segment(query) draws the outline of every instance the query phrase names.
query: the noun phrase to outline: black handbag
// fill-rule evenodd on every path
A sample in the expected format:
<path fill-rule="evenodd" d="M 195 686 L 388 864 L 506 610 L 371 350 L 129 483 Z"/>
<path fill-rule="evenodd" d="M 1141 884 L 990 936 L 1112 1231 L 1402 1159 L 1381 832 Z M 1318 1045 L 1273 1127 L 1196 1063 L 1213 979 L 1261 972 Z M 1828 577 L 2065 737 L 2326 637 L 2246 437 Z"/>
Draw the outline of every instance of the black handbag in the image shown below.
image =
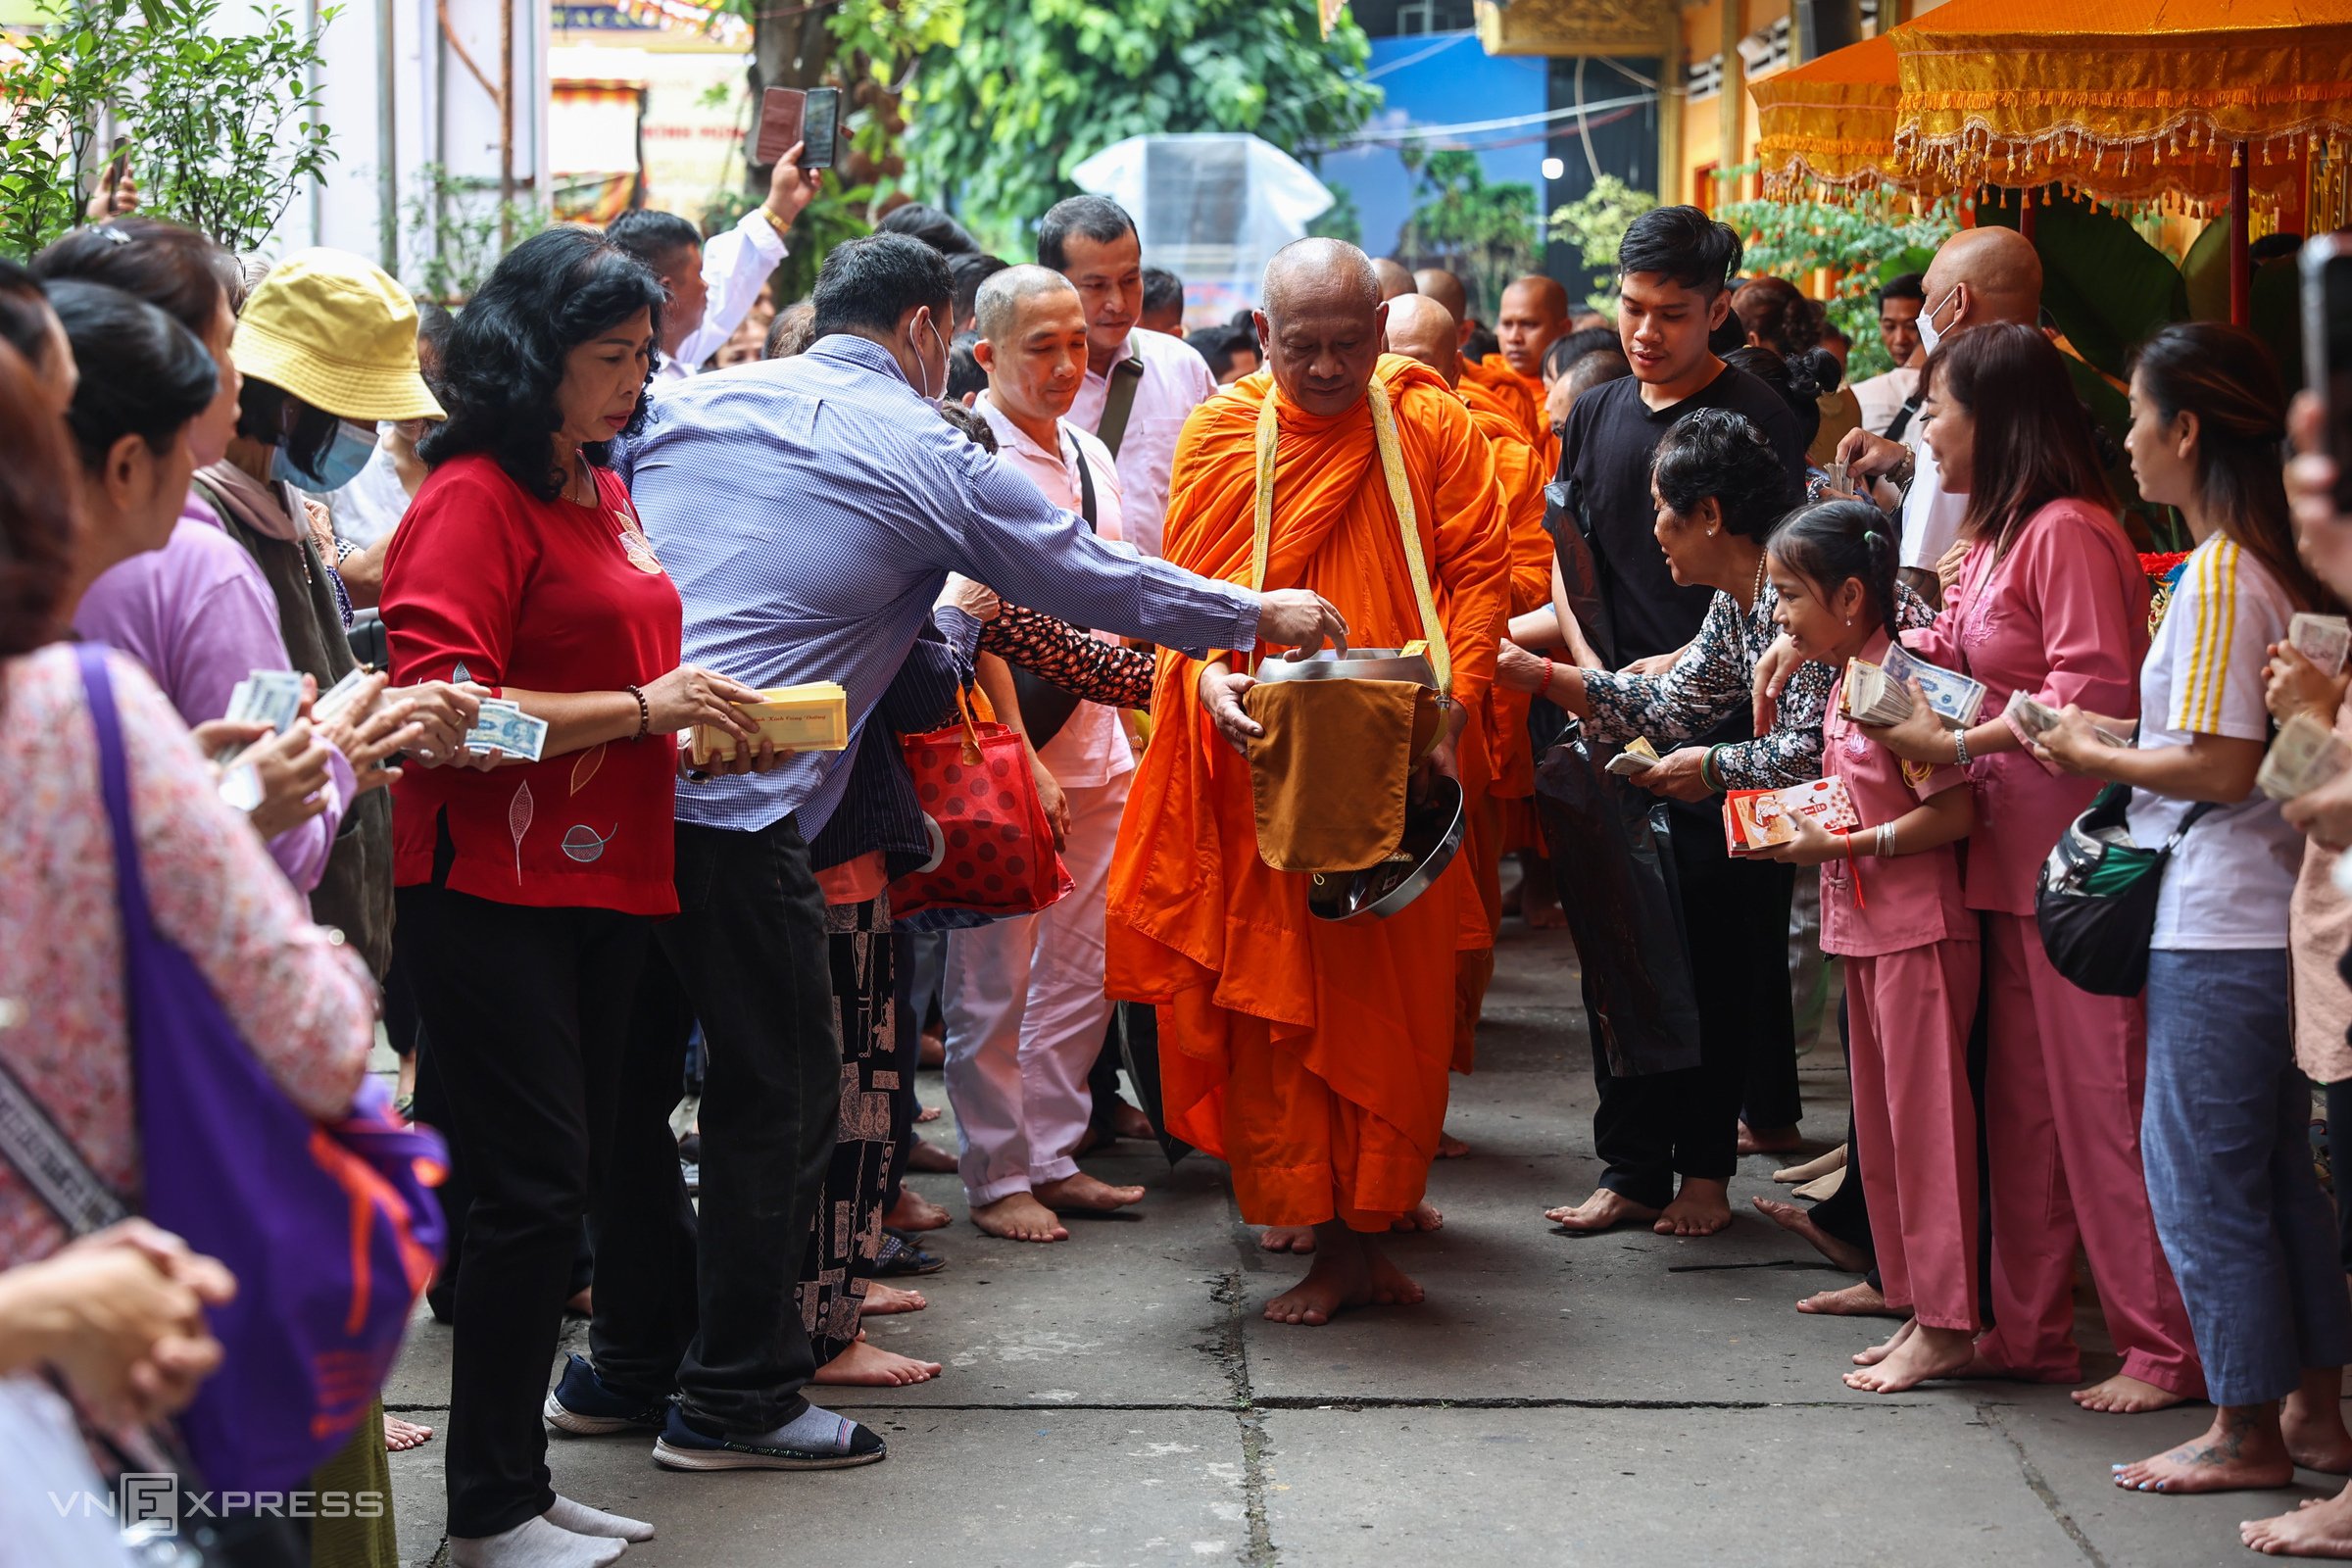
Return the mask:
<path fill-rule="evenodd" d="M 2077 987 L 2097 996 L 2133 997 L 2144 989 L 2164 872 L 2180 840 L 2215 804 L 2195 803 L 2161 848 L 2146 848 L 2130 843 L 2127 822 L 2132 787 L 2111 782 L 2061 835 L 2039 870 L 2034 916 L 2051 966 Z"/>

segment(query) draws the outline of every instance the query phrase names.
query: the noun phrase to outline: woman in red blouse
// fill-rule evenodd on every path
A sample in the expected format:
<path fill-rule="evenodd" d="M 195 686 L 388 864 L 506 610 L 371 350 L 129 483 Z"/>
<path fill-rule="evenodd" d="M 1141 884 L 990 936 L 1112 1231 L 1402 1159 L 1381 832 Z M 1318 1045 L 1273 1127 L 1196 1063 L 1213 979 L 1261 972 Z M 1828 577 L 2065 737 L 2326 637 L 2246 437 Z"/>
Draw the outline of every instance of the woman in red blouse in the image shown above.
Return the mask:
<path fill-rule="evenodd" d="M 522 1561 L 602 1562 L 652 1529 L 557 1496 L 550 1484 L 540 1405 L 558 1338 L 573 1249 L 611 1132 L 618 1059 L 653 919 L 676 912 L 672 858 L 676 734 L 702 722 L 749 736 L 733 705 L 759 695 L 726 677 L 680 664 L 681 604 L 607 460 L 611 442 L 638 424 L 665 298 L 657 278 L 591 229 L 557 227 L 517 245 L 471 299 L 445 349 L 443 399 L 451 416 L 418 449 L 432 469 L 388 548 L 381 607 L 396 682 L 467 682 L 548 723 L 539 761 L 468 755 L 406 772 L 394 790 L 399 939 L 451 1110 L 448 1134 L 474 1189 L 458 1274 L 448 1484 L 453 1561 L 473 1568 Z"/>

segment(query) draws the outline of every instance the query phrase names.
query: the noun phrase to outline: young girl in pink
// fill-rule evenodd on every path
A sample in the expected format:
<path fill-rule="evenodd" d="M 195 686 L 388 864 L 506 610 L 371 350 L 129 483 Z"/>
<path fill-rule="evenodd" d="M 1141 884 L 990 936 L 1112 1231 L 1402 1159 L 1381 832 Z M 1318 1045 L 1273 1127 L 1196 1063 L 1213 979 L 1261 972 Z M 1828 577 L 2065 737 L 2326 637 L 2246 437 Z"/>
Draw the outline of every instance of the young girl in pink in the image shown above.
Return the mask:
<path fill-rule="evenodd" d="M 1923 373 L 1925 433 L 1946 490 L 1967 495 L 1959 560 L 1935 626 L 1903 637 L 1920 657 L 1984 683 L 1984 706 L 1966 731 L 1947 729 L 1922 708 L 1873 737 L 1903 760 L 1968 769 L 1979 811 L 1964 859 L 1964 902 L 1982 916 L 1988 1047 L 1984 1108 L 1991 1207 L 1991 1330 L 1980 1340 L 1974 1374 L 2048 1383 L 2080 1379 L 2073 1287 L 2078 1241 L 2086 1255 L 2121 1371 L 2073 1395 L 2082 1407 L 2123 1414 L 2203 1397 L 2205 1383 L 2181 1298 L 2155 1230 L 2139 1143 L 2148 1052 L 2140 999 L 2093 996 L 2059 976 L 2044 954 L 2033 908 L 2037 869 L 2059 836 L 2099 788 L 2035 760 L 2005 708 L 2013 694 L 2128 719 L 2139 712 L 2138 665 L 2147 648 L 2147 584 L 2115 512 L 2090 430 L 2058 352 L 2034 327 L 2008 323 L 1966 328 L 1942 343 Z"/>
<path fill-rule="evenodd" d="M 1867 502 L 1834 501 L 1794 513 L 1776 528 L 1768 544 L 1768 568 L 1779 599 L 1774 618 L 1799 655 L 1838 670 L 1823 729 L 1823 774 L 1842 782 L 1861 826 L 1836 834 L 1797 812 L 1794 840 L 1768 853 L 1779 860 L 1821 867 L 1822 948 L 1844 958 L 1855 1137 L 1869 1152 L 1861 1166 L 1885 1299 L 1912 1317 L 1887 1344 L 1862 1355 L 1843 1381 L 1857 1389 L 1892 1394 L 1968 1367 L 1979 1329 L 1977 1118 L 1967 1078 L 1966 1051 L 1983 969 L 1978 921 L 1965 905 L 1955 845 L 1975 826 L 1974 799 L 1964 771 L 1956 766 L 1906 764 L 1842 712 L 1843 672 L 1850 659 L 1884 662 L 1892 636 L 1898 550 L 1887 521 Z"/>

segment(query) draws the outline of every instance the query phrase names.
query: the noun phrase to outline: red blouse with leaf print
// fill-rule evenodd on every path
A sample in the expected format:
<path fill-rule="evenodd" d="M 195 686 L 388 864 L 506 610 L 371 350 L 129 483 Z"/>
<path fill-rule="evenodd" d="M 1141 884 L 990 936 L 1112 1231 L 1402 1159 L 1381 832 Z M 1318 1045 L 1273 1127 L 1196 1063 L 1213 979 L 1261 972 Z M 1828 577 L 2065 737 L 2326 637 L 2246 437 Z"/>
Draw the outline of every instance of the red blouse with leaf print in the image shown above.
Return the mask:
<path fill-rule="evenodd" d="M 595 468 L 600 506 L 541 500 L 527 493 L 489 457 L 475 453 L 437 467 L 416 495 L 388 547 L 380 611 L 388 635 L 394 687 L 436 679 L 547 692 L 612 691 L 649 684 L 679 665 L 683 613 L 678 594 L 646 539 L 620 478 Z M 674 738 L 653 735 L 490 771 L 410 766 L 395 783 L 395 882 L 402 886 L 435 883 L 493 902 L 537 906 L 590 906 L 650 915 L 673 914 Z M 455 854 L 436 877 L 444 833 Z"/>

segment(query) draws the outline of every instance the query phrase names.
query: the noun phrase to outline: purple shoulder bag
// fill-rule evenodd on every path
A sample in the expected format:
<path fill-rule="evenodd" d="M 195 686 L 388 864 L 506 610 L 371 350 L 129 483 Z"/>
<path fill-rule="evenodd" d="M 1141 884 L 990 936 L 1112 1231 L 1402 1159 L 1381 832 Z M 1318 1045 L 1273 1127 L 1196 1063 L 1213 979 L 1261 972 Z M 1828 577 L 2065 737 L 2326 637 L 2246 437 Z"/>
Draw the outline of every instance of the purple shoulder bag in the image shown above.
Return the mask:
<path fill-rule="evenodd" d="M 189 956 L 155 928 L 140 870 L 121 726 L 102 649 L 86 644 L 77 651 L 98 745 L 116 863 L 146 1217 L 227 1265 L 239 1284 L 234 1301 L 208 1314 L 226 1356 L 178 1424 L 205 1485 L 238 1491 L 292 1491 L 346 1445 L 388 1375 L 416 1299 L 439 1258 L 446 1228 L 430 1188 L 442 1179 L 447 1153 L 437 1135 L 394 1121 L 384 1085 L 368 1076 L 343 1119 L 314 1121 L 271 1080 Z"/>

